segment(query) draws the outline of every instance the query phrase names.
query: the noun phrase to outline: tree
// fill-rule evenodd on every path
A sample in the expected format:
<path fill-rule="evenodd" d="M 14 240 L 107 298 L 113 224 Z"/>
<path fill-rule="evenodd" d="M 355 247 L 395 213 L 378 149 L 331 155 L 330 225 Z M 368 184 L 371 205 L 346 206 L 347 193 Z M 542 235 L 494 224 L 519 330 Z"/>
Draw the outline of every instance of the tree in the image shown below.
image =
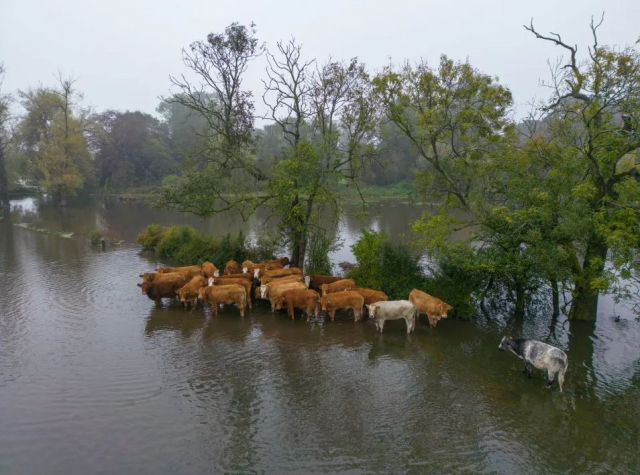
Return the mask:
<path fill-rule="evenodd" d="M 99 126 L 99 132 L 94 140 L 96 149 L 95 162 L 95 169 L 99 185 L 106 188 L 123 188 L 134 186 L 158 184 L 164 176 L 176 172 L 177 164 L 171 152 L 169 135 L 166 126 L 150 115 L 139 112 L 127 112 L 107 111 L 95 117 L 95 121 Z"/>
<path fill-rule="evenodd" d="M 292 263 L 303 266 L 310 229 L 317 225 L 320 211 L 326 206 L 339 207 L 339 198 L 335 188 L 342 179 L 354 182 L 370 152 L 369 135 L 375 124 L 375 110 L 369 81 L 363 66 L 355 60 L 348 62 L 329 62 L 320 68 L 312 69 L 313 61 L 306 62 L 301 59 L 301 49 L 293 40 L 286 44 L 278 43 L 278 56 L 269 54 L 264 99 L 270 110 L 269 117 L 280 130 L 283 147 L 275 145 L 273 155 L 257 157 L 255 150 L 253 104 L 250 93 L 242 90 L 242 78 L 250 62 L 264 50 L 255 37 L 255 30 L 233 23 L 221 34 L 210 34 L 207 42 L 195 42 L 184 56 L 185 64 L 199 75 L 202 84 L 195 86 L 184 78 L 172 80 L 180 91 L 168 101 L 178 102 L 207 120 L 207 144 L 198 155 L 188 161 L 180 182 L 163 190 L 160 204 L 204 216 L 231 209 L 238 211 L 245 220 L 260 206 L 267 206 L 278 219 L 279 226 L 292 250 Z"/>
<path fill-rule="evenodd" d="M 4 65 L 0 62 L 0 210 L 9 208 L 8 182 L 5 161 L 5 152 L 11 139 L 9 129 L 10 113 L 9 109 L 11 101 L 11 96 L 7 94 L 3 94 L 1 90 L 5 72 Z"/>
<path fill-rule="evenodd" d="M 26 157 L 32 177 L 48 192 L 52 194 L 57 205 L 65 205 L 67 196 L 73 196 L 92 176 L 91 158 L 86 137 L 88 121 L 88 111 L 79 108 L 79 101 L 83 98 L 74 87 L 76 78 L 63 78 L 61 73 L 58 78 L 59 88 L 41 88 L 19 93 L 26 115 L 22 119 L 19 126 L 20 141 L 19 150 Z"/>
<path fill-rule="evenodd" d="M 567 200 L 570 205 L 558 208 L 558 223 L 563 224 L 572 219 L 575 226 L 566 238 L 557 243 L 570 257 L 573 284 L 572 301 L 569 317 L 577 319 L 596 319 L 599 293 L 612 289 L 621 276 L 617 271 L 629 263 L 629 257 L 638 250 L 638 241 L 640 185 L 638 181 L 638 153 L 640 146 L 640 53 L 632 47 L 618 49 L 598 44 L 598 30 L 604 18 L 597 23 L 591 21 L 593 44 L 587 48 L 589 58 L 582 62 L 577 59 L 577 47 L 564 42 L 559 34 L 541 35 L 532 24 L 524 27 L 539 39 L 550 42 L 568 52 L 567 62 L 558 64 L 548 85 L 552 88 L 552 97 L 543 110 L 548 113 L 549 128 L 545 138 L 554 146 L 548 148 L 559 153 L 569 166 L 557 167 L 565 183 L 570 185 L 561 196 Z M 612 259 L 613 269 L 604 269 L 608 254 Z"/>

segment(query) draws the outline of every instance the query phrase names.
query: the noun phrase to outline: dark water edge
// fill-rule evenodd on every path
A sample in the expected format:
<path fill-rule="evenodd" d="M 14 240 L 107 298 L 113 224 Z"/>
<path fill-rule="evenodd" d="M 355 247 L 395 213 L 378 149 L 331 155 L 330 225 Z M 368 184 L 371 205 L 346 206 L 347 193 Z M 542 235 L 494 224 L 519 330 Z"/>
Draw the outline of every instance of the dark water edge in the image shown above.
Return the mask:
<path fill-rule="evenodd" d="M 370 323 L 355 323 L 349 315 L 339 315 L 335 323 L 306 324 L 259 306 L 242 320 L 232 307 L 213 317 L 208 308 L 186 312 L 174 302 L 156 308 L 137 288 L 138 274 L 157 265 L 133 244 L 137 231 L 150 222 L 192 224 L 212 234 L 250 230 L 261 221 L 243 223 L 230 216 L 204 221 L 148 208 L 145 204 L 92 199 L 59 210 L 33 198 L 13 202 L 11 222 L 0 221 L 0 474 L 61 473 L 461 473 L 640 473 L 640 325 L 633 315 L 603 297 L 597 323 L 560 323 L 550 332 L 551 317 L 528 315 L 522 323 L 522 334 L 560 346 L 570 357 L 564 393 L 544 389 L 545 375 L 538 371 L 527 380 L 516 357 L 496 351 L 502 334 L 513 330 L 513 322 L 498 315 L 468 321 L 443 320 L 434 332 L 422 321 L 413 335 L 407 336 L 402 322 L 393 322 L 378 336 Z M 398 236 L 408 231 L 408 223 L 423 211 L 408 205 L 380 206 L 369 223 Z M 92 250 L 84 237 L 97 226 L 108 227 L 126 240 L 123 246 L 107 252 Z M 26 221 L 47 229 L 75 233 L 70 239 L 13 226 Z M 341 231 L 347 240 L 356 235 L 361 223 L 348 216 Z M 348 260 L 346 253 L 333 259 Z"/>

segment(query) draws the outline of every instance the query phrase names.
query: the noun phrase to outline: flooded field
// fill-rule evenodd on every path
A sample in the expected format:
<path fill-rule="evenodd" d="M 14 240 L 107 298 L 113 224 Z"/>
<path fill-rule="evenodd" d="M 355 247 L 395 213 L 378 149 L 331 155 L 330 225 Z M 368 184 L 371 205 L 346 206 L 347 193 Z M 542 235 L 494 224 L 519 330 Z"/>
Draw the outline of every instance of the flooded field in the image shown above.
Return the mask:
<path fill-rule="evenodd" d="M 256 306 L 243 320 L 232 307 L 213 317 L 208 308 L 185 311 L 175 302 L 158 307 L 140 293 L 138 274 L 159 264 L 140 253 L 134 237 L 147 223 L 188 223 L 215 236 L 255 229 L 264 217 L 245 223 L 227 216 L 204 221 L 150 208 L 145 204 L 96 199 L 77 200 L 65 209 L 57 209 L 35 197 L 13 201 L 11 219 L 0 221 L 0 474 L 180 473 L 458 473 L 640 473 L 640 324 L 630 313 L 603 297 L 597 323 L 558 323 L 551 332 L 548 315 L 527 315 L 522 334 L 562 347 L 570 357 L 564 393 L 545 389 L 545 374 L 535 370 L 533 380 L 523 376 L 521 361 L 496 349 L 503 334 L 512 330 L 511 323 L 499 315 L 467 321 L 447 319 L 432 331 L 423 320 L 409 337 L 402 322 L 390 322 L 381 336 L 375 333 L 373 324 L 338 315 L 335 323 L 308 323 Z M 362 223 L 351 209 L 339 230 L 346 244 L 332 259 L 351 260 L 349 247 L 363 223 L 387 230 L 396 238 L 409 231 L 409 223 L 422 213 L 423 207 L 389 203 L 373 207 L 372 217 Z M 104 252 L 90 248 L 85 235 L 98 226 L 109 228 L 125 240 L 123 246 Z M 14 226 L 25 222 L 73 235 L 67 238 Z"/>

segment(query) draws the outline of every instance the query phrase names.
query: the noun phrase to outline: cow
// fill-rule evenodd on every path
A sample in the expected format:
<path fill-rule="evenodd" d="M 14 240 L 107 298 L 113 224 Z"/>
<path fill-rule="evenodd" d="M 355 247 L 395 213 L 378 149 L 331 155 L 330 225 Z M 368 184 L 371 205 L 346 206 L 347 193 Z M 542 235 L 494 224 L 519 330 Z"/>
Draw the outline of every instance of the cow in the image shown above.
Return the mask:
<path fill-rule="evenodd" d="M 201 301 L 209 303 L 214 314 L 218 315 L 218 308 L 220 304 L 230 305 L 235 303 L 239 308 L 241 317 L 244 317 L 246 302 L 246 291 L 242 286 L 234 284 L 229 285 L 209 286 L 200 288 L 198 296 Z"/>
<path fill-rule="evenodd" d="M 249 273 L 236 273 L 234 274 L 226 274 L 221 277 L 226 278 L 242 278 L 251 281 L 253 280 L 253 275 Z"/>
<path fill-rule="evenodd" d="M 302 282 L 303 280 L 301 276 L 295 275 L 278 275 L 274 276 L 266 276 L 259 279 L 260 284 L 263 285 L 273 282 Z"/>
<path fill-rule="evenodd" d="M 435 328 L 439 320 L 443 318 L 447 318 L 447 312 L 453 308 L 451 306 L 439 299 L 417 289 L 413 289 L 409 295 L 409 299 L 419 311 L 421 313 L 427 314 L 430 327 Z"/>
<path fill-rule="evenodd" d="M 564 377 L 568 367 L 568 357 L 565 352 L 558 348 L 536 340 L 526 339 L 514 339 L 504 336 L 498 348 L 501 351 L 509 351 L 524 361 L 524 371 L 530 379 L 532 376 L 532 367 L 543 370 L 547 369 L 547 388 L 551 388 L 557 373 L 559 387 L 561 393 L 564 381 Z"/>
<path fill-rule="evenodd" d="M 223 277 L 210 278 L 208 282 L 209 286 L 218 286 L 234 284 L 242 286 L 246 292 L 246 303 L 251 310 L 252 308 L 251 291 L 252 285 L 252 281 L 242 278 L 233 278 L 226 276 L 221 276 Z"/>
<path fill-rule="evenodd" d="M 358 292 L 350 291 L 344 291 L 342 292 L 337 292 L 322 296 L 320 300 L 322 310 L 329 314 L 331 321 L 334 321 L 336 309 L 353 309 L 354 315 L 354 319 L 356 322 L 360 320 L 364 304 L 364 298 Z"/>
<path fill-rule="evenodd" d="M 238 273 L 238 264 L 235 260 L 230 260 L 225 264 L 224 273 L 225 275 L 234 274 Z"/>
<path fill-rule="evenodd" d="M 342 279 L 335 282 L 327 284 L 323 284 L 321 287 L 323 297 L 324 296 L 330 293 L 343 291 L 351 289 L 355 287 L 355 283 L 353 279 Z"/>
<path fill-rule="evenodd" d="M 298 268 L 294 267 L 295 268 L 283 269 L 281 268 L 268 270 L 263 273 L 263 275 L 269 277 L 281 275 L 283 276 L 290 275 L 295 275 L 302 276 L 302 270 Z"/>
<path fill-rule="evenodd" d="M 321 286 L 324 284 L 328 284 L 339 281 L 344 279 L 343 277 L 329 276 L 318 274 L 314 274 L 309 276 L 305 276 L 305 281 L 307 288 L 318 291 L 321 291 Z"/>
<path fill-rule="evenodd" d="M 293 321 L 296 308 L 305 310 L 307 315 L 307 322 L 309 322 L 312 312 L 317 320 L 318 314 L 319 295 L 316 291 L 305 289 L 292 289 L 284 291 L 280 296 L 275 298 L 275 305 L 277 310 L 286 307 L 290 317 Z"/>
<path fill-rule="evenodd" d="M 197 298 L 199 289 L 207 285 L 205 278 L 202 276 L 195 276 L 186 284 L 178 290 L 177 289 L 176 293 L 183 304 L 186 309 L 193 305 L 196 298 Z"/>
<path fill-rule="evenodd" d="M 140 275 L 144 282 L 158 282 L 171 280 L 178 279 L 182 279 L 185 285 L 187 283 L 182 274 L 178 273 L 166 273 L 148 272 Z M 142 287 L 141 283 L 136 284 L 140 287 Z"/>
<path fill-rule="evenodd" d="M 369 305 L 381 301 L 388 301 L 388 296 L 383 292 L 371 289 L 354 287 L 350 290 L 360 293 L 363 297 L 365 302 L 365 305 Z"/>
<path fill-rule="evenodd" d="M 264 285 L 260 287 L 261 291 L 261 298 L 265 299 L 265 298 L 269 299 L 271 306 L 272 313 L 275 309 L 275 299 L 283 293 L 284 291 L 297 289 L 301 290 L 305 290 L 306 288 L 302 282 L 286 282 L 282 283 L 272 283 Z"/>
<path fill-rule="evenodd" d="M 407 334 L 411 333 L 415 328 L 416 319 L 419 314 L 417 309 L 410 300 L 399 300 L 397 301 L 382 301 L 368 305 L 369 315 L 374 322 L 377 330 L 382 333 L 384 326 L 385 320 L 395 320 L 404 319 L 407 327 Z"/>
<path fill-rule="evenodd" d="M 147 295 L 148 299 L 154 300 L 158 304 L 160 303 L 162 298 L 176 298 L 176 291 L 186 284 L 183 278 L 176 278 L 175 279 L 159 282 L 144 282 L 141 284 L 142 288 L 142 293 Z"/>
<path fill-rule="evenodd" d="M 218 277 L 220 273 L 219 271 L 213 263 L 207 261 L 203 263 L 202 267 L 203 273 L 205 278 Z"/>
<path fill-rule="evenodd" d="M 279 259 L 267 260 L 263 261 L 262 264 L 267 265 L 277 265 L 281 268 L 283 268 L 291 264 L 291 263 L 288 257 L 283 257 Z"/>
<path fill-rule="evenodd" d="M 193 266 L 171 267 L 165 267 L 156 269 L 156 272 L 161 273 L 165 273 L 176 272 L 182 274 L 187 283 L 195 276 L 198 275 L 203 275 L 202 267 L 195 265 Z"/>

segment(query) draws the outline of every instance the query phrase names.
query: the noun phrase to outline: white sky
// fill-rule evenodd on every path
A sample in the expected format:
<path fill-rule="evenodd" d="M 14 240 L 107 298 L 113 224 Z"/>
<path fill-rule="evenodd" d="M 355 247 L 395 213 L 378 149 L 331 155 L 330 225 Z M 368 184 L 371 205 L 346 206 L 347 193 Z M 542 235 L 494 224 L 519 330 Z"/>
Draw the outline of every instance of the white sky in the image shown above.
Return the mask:
<path fill-rule="evenodd" d="M 543 0 L 523 2 L 516 0 L 421 1 L 417 0 L 369 1 L 330 0 L 309 2 L 299 0 L 259 1 L 197 0 L 0 0 L 0 58 L 7 70 L 3 89 L 8 92 L 54 82 L 53 74 L 59 69 L 64 73 L 79 76 L 78 87 L 85 95 L 85 104 L 100 110 L 108 108 L 154 112 L 159 96 L 169 92 L 169 75 L 186 72 L 181 60 L 181 48 L 196 40 L 203 40 L 209 32 L 220 32 L 234 20 L 247 25 L 253 20 L 257 25 L 259 39 L 274 47 L 277 40 L 293 37 L 303 44 L 306 57 L 346 59 L 356 56 L 376 72 L 392 58 L 397 63 L 422 57 L 435 64 L 443 53 L 458 61 L 467 59 L 482 72 L 496 76 L 513 91 L 521 116 L 525 111 L 525 103 L 535 95 L 545 95 L 538 85 L 538 79 L 548 77 L 547 59 L 554 59 L 561 54 L 560 49 L 536 39 L 521 26 L 532 18 L 540 32 L 558 31 L 566 42 L 579 44 L 579 54 L 584 55 L 591 38 L 588 25 L 592 14 L 598 17 L 605 10 L 605 22 L 600 31 L 600 44 L 632 45 L 640 36 L 640 0 Z M 254 92 L 260 113 L 264 62 L 260 60 L 251 67 L 245 85 Z"/>

